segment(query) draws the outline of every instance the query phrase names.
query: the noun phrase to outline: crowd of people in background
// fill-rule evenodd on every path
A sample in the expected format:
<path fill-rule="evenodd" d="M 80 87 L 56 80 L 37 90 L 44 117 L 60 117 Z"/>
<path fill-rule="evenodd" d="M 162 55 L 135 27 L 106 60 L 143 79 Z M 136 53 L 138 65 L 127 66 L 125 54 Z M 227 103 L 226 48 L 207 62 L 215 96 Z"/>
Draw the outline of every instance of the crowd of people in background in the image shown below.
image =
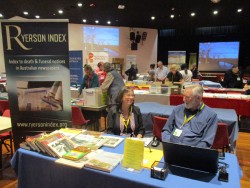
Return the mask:
<path fill-rule="evenodd" d="M 79 89 L 79 95 L 83 88 L 87 88 L 100 87 L 102 91 L 106 91 L 109 99 L 108 122 L 108 127 L 107 132 L 111 134 L 134 137 L 143 137 L 145 133 L 145 129 L 143 125 L 142 116 L 139 108 L 133 104 L 135 97 L 133 89 L 126 87 L 122 75 L 113 68 L 111 63 L 107 63 L 99 62 L 97 68 L 94 72 L 90 65 L 85 65 L 84 70 L 85 74 L 83 78 L 82 83 Z M 169 118 L 163 129 L 162 136 L 162 140 L 166 142 L 182 143 L 188 145 L 209 148 L 212 146 L 217 127 L 217 115 L 213 110 L 204 104 L 202 100 L 203 96 L 203 89 L 201 85 L 197 84 L 185 89 L 183 95 L 183 104 L 176 106 Z M 191 65 L 189 70 L 187 65 L 183 64 L 180 66 L 176 64 L 171 64 L 168 69 L 160 60 L 157 64 L 158 67 L 155 70 L 155 64 L 151 64 L 148 73 L 150 81 L 154 81 L 178 83 L 190 82 L 200 76 L 196 65 Z M 232 66 L 232 69 L 226 72 L 223 83 L 224 87 L 235 88 L 245 88 L 250 94 L 250 79 L 244 87 L 242 74 L 239 70 L 238 66 Z M 129 81 L 133 81 L 136 77 L 138 70 L 135 64 L 131 64 L 131 67 L 125 71 Z M 195 126 L 198 122 L 201 123 L 199 119 L 204 119 L 198 131 Z"/>

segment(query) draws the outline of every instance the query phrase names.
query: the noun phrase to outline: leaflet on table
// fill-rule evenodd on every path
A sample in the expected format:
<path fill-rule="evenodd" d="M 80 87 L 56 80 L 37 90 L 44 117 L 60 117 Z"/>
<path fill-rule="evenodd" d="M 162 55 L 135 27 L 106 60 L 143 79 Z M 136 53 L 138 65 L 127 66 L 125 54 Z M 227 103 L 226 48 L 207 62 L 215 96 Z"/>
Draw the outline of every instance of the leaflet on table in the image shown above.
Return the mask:
<path fill-rule="evenodd" d="M 144 152 L 144 141 L 134 138 L 126 138 L 124 148 L 124 156 L 122 161 L 122 165 L 124 168 L 131 169 L 139 171 L 142 169 L 143 156 Z"/>
<path fill-rule="evenodd" d="M 108 152 L 101 150 L 99 150 L 97 154 L 89 160 L 88 160 L 84 166 L 85 167 L 87 167 L 103 171 L 108 172 L 110 172 L 119 164 L 122 159 L 123 155 L 121 154 L 114 153 Z"/>
<path fill-rule="evenodd" d="M 151 169 L 152 164 L 156 161 L 161 161 L 161 160 L 163 156 L 163 151 L 161 150 L 148 148 L 144 148 L 143 166 L 144 168 L 148 168 Z"/>

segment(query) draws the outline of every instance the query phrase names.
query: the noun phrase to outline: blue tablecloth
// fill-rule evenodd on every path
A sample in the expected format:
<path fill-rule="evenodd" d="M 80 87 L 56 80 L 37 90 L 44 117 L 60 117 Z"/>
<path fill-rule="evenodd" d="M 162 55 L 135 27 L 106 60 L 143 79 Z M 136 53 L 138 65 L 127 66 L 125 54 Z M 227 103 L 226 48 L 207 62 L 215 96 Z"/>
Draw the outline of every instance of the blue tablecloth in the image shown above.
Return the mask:
<path fill-rule="evenodd" d="M 123 187 L 133 188 L 144 187 L 142 188 L 153 187 L 182 188 L 182 187 L 189 188 L 216 188 L 220 187 L 229 188 L 240 188 L 240 170 L 237 159 L 235 155 L 226 153 L 225 163 L 229 164 L 229 168 L 227 170 L 229 174 L 229 182 L 227 183 L 218 181 L 218 173 L 211 178 L 208 183 L 201 180 L 196 180 L 175 175 L 170 172 L 164 181 L 156 179 L 150 177 L 150 169 L 144 169 L 139 173 L 130 172 L 122 168 L 120 164 L 110 173 L 100 171 L 87 168 L 80 169 L 55 163 L 56 158 L 49 157 L 39 153 L 22 149 L 18 149 L 11 161 L 11 165 L 16 171 L 18 175 L 18 187 L 21 188 L 107 188 L 125 188 Z M 103 150 L 117 153 L 123 153 L 124 147 L 124 143 L 122 143 L 116 148 L 110 148 L 104 147 Z"/>
<path fill-rule="evenodd" d="M 139 107 L 141 111 L 143 120 L 143 123 L 146 130 L 146 133 L 152 133 L 153 125 L 153 116 L 158 115 L 156 116 L 161 116 L 166 117 L 170 116 L 175 106 L 166 105 L 158 104 L 160 103 L 149 102 L 146 102 L 142 103 L 136 103 L 135 105 Z M 227 109 L 213 108 L 213 110 L 217 113 L 218 121 L 218 122 L 222 122 L 227 123 L 228 127 L 229 137 L 231 145 L 234 146 L 236 141 L 238 137 L 238 119 L 235 110 L 231 109 Z"/>

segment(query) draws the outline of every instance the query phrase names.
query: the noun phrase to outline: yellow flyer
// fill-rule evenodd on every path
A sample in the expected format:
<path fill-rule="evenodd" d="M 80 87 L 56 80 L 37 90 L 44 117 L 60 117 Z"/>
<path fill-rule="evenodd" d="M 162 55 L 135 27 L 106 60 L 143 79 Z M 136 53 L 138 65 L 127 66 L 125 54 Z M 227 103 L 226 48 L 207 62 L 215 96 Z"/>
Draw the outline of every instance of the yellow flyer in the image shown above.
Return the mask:
<path fill-rule="evenodd" d="M 143 157 L 144 151 L 144 141 L 134 138 L 126 138 L 125 143 L 124 150 L 124 154 L 123 158 L 122 165 L 124 168 L 128 168 L 136 170 L 141 170 L 142 168 Z"/>

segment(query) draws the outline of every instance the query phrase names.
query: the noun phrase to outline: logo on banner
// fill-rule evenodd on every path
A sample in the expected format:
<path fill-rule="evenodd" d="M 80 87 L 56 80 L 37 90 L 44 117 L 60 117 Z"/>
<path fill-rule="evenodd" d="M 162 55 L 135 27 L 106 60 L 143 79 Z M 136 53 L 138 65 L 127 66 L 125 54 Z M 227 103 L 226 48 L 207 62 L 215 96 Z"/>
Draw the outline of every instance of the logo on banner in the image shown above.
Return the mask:
<path fill-rule="evenodd" d="M 93 53 L 89 53 L 89 62 L 92 63 L 93 63 L 94 59 L 94 54 Z"/>
<path fill-rule="evenodd" d="M 26 43 L 42 43 L 51 42 L 55 43 L 60 42 L 60 43 L 65 42 L 67 42 L 66 36 L 68 35 L 64 34 L 58 33 L 49 34 L 31 33 L 33 34 L 27 33 L 22 33 L 22 30 L 20 26 L 14 25 L 7 25 L 5 26 L 6 32 L 7 50 L 13 50 L 12 46 L 12 42 L 16 42 L 23 50 L 32 50 L 32 48 L 30 48 L 24 45 Z"/>

